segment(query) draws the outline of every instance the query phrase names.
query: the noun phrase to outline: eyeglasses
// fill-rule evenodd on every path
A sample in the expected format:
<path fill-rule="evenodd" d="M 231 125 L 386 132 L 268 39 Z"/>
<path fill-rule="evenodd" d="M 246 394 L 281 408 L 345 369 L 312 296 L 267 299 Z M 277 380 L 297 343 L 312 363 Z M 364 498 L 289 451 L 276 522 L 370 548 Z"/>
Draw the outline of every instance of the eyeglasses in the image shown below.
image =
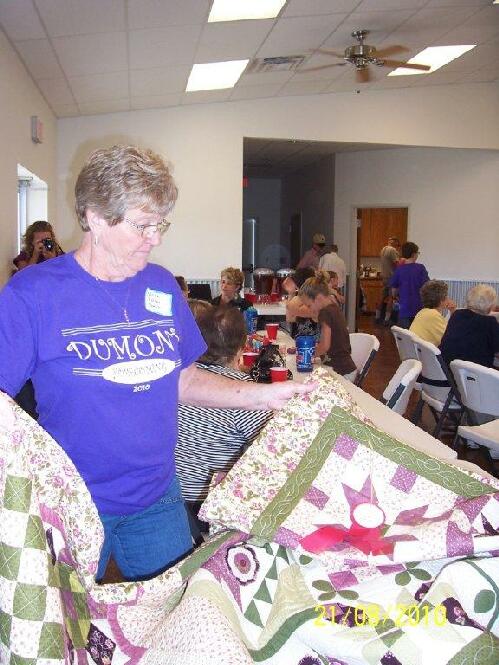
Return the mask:
<path fill-rule="evenodd" d="M 138 224 L 131 220 L 125 218 L 123 221 L 133 227 L 142 237 L 151 238 L 157 232 L 163 235 L 168 231 L 172 223 L 163 218 L 161 221 L 155 224 Z"/>

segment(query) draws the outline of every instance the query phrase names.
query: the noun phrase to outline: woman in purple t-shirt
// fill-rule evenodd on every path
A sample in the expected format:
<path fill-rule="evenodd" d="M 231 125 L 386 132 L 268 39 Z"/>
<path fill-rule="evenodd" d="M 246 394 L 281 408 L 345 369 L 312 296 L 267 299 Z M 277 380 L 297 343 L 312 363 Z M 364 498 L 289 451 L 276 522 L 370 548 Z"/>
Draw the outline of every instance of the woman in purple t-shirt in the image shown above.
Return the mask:
<path fill-rule="evenodd" d="M 424 264 L 416 263 L 419 253 L 419 248 L 414 242 L 407 242 L 402 245 L 401 252 L 404 263 L 397 267 L 390 281 L 390 286 L 394 297 L 398 296 L 399 302 L 399 319 L 398 323 L 400 327 L 409 328 L 420 309 L 422 309 L 422 304 L 420 292 L 421 287 L 430 279 Z"/>
<path fill-rule="evenodd" d="M 153 248 L 158 246 L 171 223 L 165 219 L 175 204 L 177 189 L 169 169 L 158 154 L 130 146 L 118 146 L 93 152 L 83 167 L 75 185 L 76 213 L 84 236 L 77 250 L 33 266 L 14 275 L 0 294 L 0 389 L 13 397 L 28 378 L 33 380 L 41 425 L 62 446 L 86 483 L 104 526 L 104 540 L 96 577 L 101 580 L 112 555 L 126 580 L 136 580 L 153 576 L 185 555 L 193 545 L 175 471 L 174 452 L 177 436 L 177 414 L 179 401 L 189 405 L 257 410 L 271 410 L 282 407 L 292 395 L 310 392 L 315 386 L 287 382 L 262 385 L 243 381 L 236 391 L 232 379 L 200 370 L 194 363 L 207 347 L 171 272 L 148 261 Z"/>

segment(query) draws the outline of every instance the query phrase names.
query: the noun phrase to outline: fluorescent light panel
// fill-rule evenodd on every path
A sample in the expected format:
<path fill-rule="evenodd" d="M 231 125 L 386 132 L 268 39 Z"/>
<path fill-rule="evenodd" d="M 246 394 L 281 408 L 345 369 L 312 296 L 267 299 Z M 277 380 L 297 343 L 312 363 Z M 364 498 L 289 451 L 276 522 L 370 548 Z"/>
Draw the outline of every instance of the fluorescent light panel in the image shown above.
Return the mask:
<path fill-rule="evenodd" d="M 187 83 L 186 91 L 212 90 L 229 88 L 233 87 L 240 77 L 249 61 L 249 59 L 239 60 L 200 64 L 194 64 Z"/>
<path fill-rule="evenodd" d="M 208 20 L 208 22 L 213 22 L 256 19 L 262 19 L 273 18 L 278 15 L 286 0 L 214 0 Z"/>
<path fill-rule="evenodd" d="M 426 71 L 400 67 L 389 73 L 388 76 L 412 75 L 427 74 L 432 73 L 448 63 L 474 48 L 477 45 L 453 45 L 451 46 L 446 46 L 430 47 L 426 48 L 408 61 L 408 64 L 419 64 L 431 66 L 431 69 Z"/>

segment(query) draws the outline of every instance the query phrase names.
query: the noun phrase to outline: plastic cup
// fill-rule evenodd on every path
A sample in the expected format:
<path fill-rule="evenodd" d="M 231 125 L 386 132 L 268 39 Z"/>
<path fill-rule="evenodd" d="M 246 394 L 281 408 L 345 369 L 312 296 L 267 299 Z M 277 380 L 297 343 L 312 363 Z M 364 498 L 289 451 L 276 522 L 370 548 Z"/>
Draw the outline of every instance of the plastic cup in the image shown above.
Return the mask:
<path fill-rule="evenodd" d="M 277 339 L 277 334 L 279 326 L 279 324 L 277 323 L 267 323 L 266 326 L 266 333 L 268 338 L 273 341 Z"/>
<path fill-rule="evenodd" d="M 279 367 L 270 367 L 271 382 L 278 382 L 287 381 L 288 371 L 286 367 L 277 366 Z"/>
<path fill-rule="evenodd" d="M 259 356 L 259 353 L 255 352 L 243 352 L 243 362 L 245 367 L 251 368 L 254 364 Z"/>

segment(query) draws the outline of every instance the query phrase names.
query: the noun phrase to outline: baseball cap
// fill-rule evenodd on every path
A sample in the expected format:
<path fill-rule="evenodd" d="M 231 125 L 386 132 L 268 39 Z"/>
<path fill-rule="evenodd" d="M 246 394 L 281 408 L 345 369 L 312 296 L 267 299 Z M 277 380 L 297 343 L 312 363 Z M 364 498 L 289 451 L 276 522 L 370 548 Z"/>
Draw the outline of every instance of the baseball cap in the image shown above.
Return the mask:
<path fill-rule="evenodd" d="M 313 235 L 313 244 L 317 244 L 321 245 L 325 244 L 326 240 L 324 235 L 319 233 L 317 233 Z"/>

